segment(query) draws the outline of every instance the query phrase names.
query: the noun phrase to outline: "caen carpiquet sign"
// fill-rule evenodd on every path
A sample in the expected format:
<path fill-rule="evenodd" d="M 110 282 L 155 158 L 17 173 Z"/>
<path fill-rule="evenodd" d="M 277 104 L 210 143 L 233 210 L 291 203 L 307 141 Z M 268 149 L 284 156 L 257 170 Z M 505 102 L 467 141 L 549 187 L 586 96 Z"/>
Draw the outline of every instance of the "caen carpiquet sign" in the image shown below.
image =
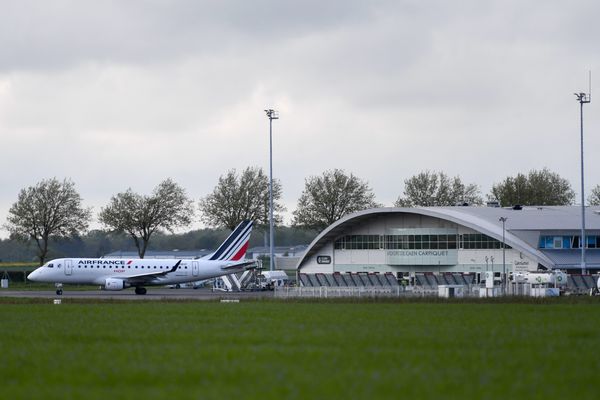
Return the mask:
<path fill-rule="evenodd" d="M 403 257 L 410 256 L 429 256 L 444 257 L 448 256 L 448 250 L 396 250 L 392 251 L 388 251 L 388 256 L 399 256 Z"/>
<path fill-rule="evenodd" d="M 386 235 L 390 235 L 389 240 L 397 240 L 398 248 L 386 250 L 386 260 L 388 265 L 429 265 L 433 266 L 450 265 L 454 265 L 458 264 L 458 255 L 456 243 L 457 228 L 393 228 L 386 230 Z M 455 239 L 451 242 L 447 240 L 448 236 Z M 434 236 L 435 240 L 430 241 L 430 236 Z M 452 242 L 452 246 L 448 245 Z M 455 247 L 450 249 L 447 247 Z"/>
<path fill-rule="evenodd" d="M 426 250 L 388 250 L 386 254 L 386 260 L 388 265 L 456 265 L 458 262 L 458 254 L 456 249 L 443 250 L 424 249 Z"/>

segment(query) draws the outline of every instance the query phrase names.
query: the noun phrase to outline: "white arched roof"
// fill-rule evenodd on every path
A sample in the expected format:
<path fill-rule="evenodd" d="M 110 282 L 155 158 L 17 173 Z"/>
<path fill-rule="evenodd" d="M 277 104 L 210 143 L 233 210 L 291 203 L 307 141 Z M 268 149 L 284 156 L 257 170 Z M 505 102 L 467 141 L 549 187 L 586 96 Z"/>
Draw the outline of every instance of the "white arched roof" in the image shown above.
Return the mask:
<path fill-rule="evenodd" d="M 566 207 L 550 207 L 527 207 L 517 210 L 505 208 L 477 207 L 426 207 L 404 208 L 379 208 L 365 210 L 345 216 L 322 231 L 311 243 L 297 265 L 297 269 L 301 268 L 304 262 L 323 247 L 327 243 L 342 235 L 354 226 L 361 224 L 375 217 L 383 216 L 387 214 L 410 214 L 423 215 L 450 221 L 459 225 L 467 227 L 501 241 L 503 232 L 501 217 L 507 218 L 505 225 L 505 243 L 520 252 L 548 268 L 555 268 L 556 264 L 536 247 L 532 246 L 517 236 L 512 232 L 532 230 L 578 230 L 578 207 L 564 206 Z M 600 217 L 598 213 L 599 208 L 588 208 L 586 215 L 590 223 L 589 229 L 600 229 Z"/>

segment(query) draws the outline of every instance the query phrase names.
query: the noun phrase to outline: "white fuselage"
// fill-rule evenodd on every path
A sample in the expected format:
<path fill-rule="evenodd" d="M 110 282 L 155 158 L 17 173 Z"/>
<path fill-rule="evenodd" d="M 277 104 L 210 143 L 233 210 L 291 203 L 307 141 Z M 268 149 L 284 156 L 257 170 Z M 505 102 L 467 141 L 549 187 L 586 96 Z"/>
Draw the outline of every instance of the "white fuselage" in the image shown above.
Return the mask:
<path fill-rule="evenodd" d="M 28 279 L 39 282 L 78 284 L 105 285 L 108 279 L 123 280 L 125 287 L 136 286 L 167 285 L 208 279 L 245 270 L 243 264 L 238 268 L 232 266 L 236 262 L 228 261 L 219 261 L 202 259 L 190 260 L 166 259 L 116 259 L 64 258 L 52 260 L 29 274 Z M 181 261 L 173 272 L 173 267 Z"/>

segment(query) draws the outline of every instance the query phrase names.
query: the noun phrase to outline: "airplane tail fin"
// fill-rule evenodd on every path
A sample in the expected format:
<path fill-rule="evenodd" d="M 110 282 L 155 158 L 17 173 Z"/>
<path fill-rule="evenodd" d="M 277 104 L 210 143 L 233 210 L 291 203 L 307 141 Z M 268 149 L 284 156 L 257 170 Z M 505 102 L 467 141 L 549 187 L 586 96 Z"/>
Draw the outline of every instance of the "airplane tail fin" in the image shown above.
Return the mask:
<path fill-rule="evenodd" d="M 250 236 L 252 229 L 253 221 L 245 220 L 240 223 L 223 243 L 209 258 L 211 260 L 224 260 L 237 261 L 244 257 L 248 248 Z"/>

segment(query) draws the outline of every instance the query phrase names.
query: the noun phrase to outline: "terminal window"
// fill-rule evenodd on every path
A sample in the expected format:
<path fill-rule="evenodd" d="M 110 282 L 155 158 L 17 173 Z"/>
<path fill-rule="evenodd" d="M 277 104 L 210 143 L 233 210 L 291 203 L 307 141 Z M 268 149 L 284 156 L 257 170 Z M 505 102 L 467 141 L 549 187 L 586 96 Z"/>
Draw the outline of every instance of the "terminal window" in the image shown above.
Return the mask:
<path fill-rule="evenodd" d="M 502 242 L 484 234 L 475 233 L 473 234 L 466 234 L 460 235 L 460 248 L 465 249 L 502 249 Z M 511 248 L 507 244 L 506 248 Z"/>
<path fill-rule="evenodd" d="M 561 236 L 540 236 L 539 247 L 541 249 L 574 249 L 581 248 L 580 239 L 580 235 L 565 235 Z M 600 247 L 600 236 L 595 235 L 586 236 L 586 248 L 595 249 Z"/>

